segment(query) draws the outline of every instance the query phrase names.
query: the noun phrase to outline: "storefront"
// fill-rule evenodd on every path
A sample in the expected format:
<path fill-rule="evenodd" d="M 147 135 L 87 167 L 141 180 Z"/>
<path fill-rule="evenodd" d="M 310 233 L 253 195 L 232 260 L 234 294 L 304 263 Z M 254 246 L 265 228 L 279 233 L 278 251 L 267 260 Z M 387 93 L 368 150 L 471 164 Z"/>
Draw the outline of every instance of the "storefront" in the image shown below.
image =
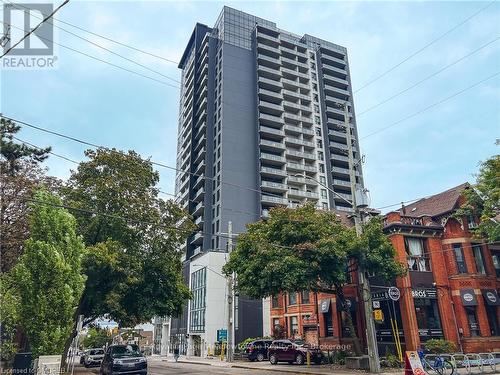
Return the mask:
<path fill-rule="evenodd" d="M 464 307 L 467 319 L 467 322 L 470 334 L 471 337 L 475 337 L 480 336 L 480 329 L 478 319 L 477 308 L 478 302 L 475 293 L 473 289 L 461 289 L 460 293 L 462 304 Z"/>
<path fill-rule="evenodd" d="M 344 302 L 346 306 L 342 306 L 339 298 L 338 303 L 337 309 L 339 313 L 339 320 L 341 323 L 341 338 L 350 338 L 353 336 L 351 330 L 352 328 L 357 336 L 357 325 L 358 321 L 356 311 L 356 299 L 351 297 L 346 297 Z"/>
<path fill-rule="evenodd" d="M 320 300 L 320 307 L 319 311 L 323 316 L 323 327 L 324 337 L 331 337 L 334 335 L 333 326 L 333 320 L 331 308 L 331 301 L 330 299 Z"/>
<path fill-rule="evenodd" d="M 424 289 L 412 289 L 412 293 L 415 309 L 419 335 L 421 343 L 430 339 L 443 338 L 443 333 L 437 297 L 437 290 L 432 288 L 426 288 Z"/>
<path fill-rule="evenodd" d="M 490 330 L 492 336 L 500 336 L 500 329 L 498 319 L 498 311 L 500 304 L 500 300 L 498 294 L 496 290 L 488 289 L 484 289 L 486 290 L 481 290 L 483 298 L 485 302 L 485 307 Z"/>
<path fill-rule="evenodd" d="M 404 348 L 404 334 L 399 303 L 389 298 L 387 291 L 378 291 L 372 293 L 373 309 L 376 315 L 375 324 L 376 333 L 379 351 L 380 355 L 384 355 L 388 353 L 396 354 L 396 345 L 395 341 L 396 333 L 399 337 L 399 341 Z"/>

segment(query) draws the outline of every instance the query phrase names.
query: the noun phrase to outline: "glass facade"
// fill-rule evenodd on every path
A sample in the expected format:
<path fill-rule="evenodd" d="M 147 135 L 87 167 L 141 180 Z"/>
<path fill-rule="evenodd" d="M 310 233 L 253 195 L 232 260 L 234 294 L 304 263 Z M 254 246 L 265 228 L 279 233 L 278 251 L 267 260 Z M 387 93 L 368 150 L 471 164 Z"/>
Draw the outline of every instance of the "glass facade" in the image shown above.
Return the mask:
<path fill-rule="evenodd" d="M 205 319 L 206 297 L 206 267 L 192 273 L 191 278 L 191 289 L 193 296 L 190 307 L 190 332 L 204 332 L 205 328 Z"/>

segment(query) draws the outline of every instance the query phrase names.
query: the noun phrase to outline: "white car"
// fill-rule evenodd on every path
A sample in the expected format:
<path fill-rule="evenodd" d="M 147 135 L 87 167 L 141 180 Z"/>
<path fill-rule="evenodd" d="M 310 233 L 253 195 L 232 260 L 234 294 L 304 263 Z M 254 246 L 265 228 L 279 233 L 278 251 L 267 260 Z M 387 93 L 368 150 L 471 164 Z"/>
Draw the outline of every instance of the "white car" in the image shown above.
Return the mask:
<path fill-rule="evenodd" d="M 100 366 L 104 356 L 104 350 L 100 348 L 96 348 L 94 349 L 90 349 L 85 352 L 84 363 L 84 367 Z"/>

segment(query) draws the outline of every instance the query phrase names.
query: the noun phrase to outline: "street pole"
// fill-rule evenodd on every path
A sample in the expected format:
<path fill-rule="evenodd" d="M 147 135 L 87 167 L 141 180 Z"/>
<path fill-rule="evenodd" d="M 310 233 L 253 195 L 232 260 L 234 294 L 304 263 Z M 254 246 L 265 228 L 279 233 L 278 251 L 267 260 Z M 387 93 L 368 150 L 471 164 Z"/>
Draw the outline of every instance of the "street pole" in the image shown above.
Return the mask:
<path fill-rule="evenodd" d="M 370 372 L 375 373 L 380 373 L 380 366 L 376 336 L 375 326 L 373 317 L 371 292 L 369 282 L 366 271 L 362 265 L 358 265 L 358 273 L 359 283 L 362 289 L 362 301 L 364 305 L 364 309 L 366 326 L 366 336 L 369 360 Z M 352 144 L 352 140 L 347 102 L 343 104 L 344 112 L 344 118 L 347 138 L 348 156 L 349 169 L 352 199 L 352 205 L 355 214 L 354 219 L 357 236 L 360 237 L 363 231 L 361 214 L 356 201 L 356 179 L 354 167 L 354 162 Z"/>
<path fill-rule="evenodd" d="M 227 276 L 227 298 L 228 302 L 227 321 L 227 353 L 226 358 L 227 362 L 233 362 L 233 349 L 234 333 L 233 329 L 234 315 L 234 310 L 233 306 L 234 302 L 233 297 L 234 299 L 233 282 L 234 274 Z M 232 250 L 233 243 L 232 234 L 232 223 L 230 220 L 228 223 L 228 240 L 227 244 L 228 248 L 228 254 L 230 254 Z"/>

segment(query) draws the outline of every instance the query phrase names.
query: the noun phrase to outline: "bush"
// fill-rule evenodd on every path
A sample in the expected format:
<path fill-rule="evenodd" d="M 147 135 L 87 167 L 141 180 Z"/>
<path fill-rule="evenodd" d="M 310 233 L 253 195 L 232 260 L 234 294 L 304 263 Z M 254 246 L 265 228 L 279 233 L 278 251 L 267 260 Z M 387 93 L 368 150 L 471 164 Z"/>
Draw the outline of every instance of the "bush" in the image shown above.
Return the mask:
<path fill-rule="evenodd" d="M 452 342 L 447 340 L 441 339 L 431 339 L 425 343 L 425 349 L 431 353 L 434 354 L 452 353 L 452 352 L 456 351 L 456 345 Z"/>
<path fill-rule="evenodd" d="M 331 364 L 345 365 L 345 358 L 351 356 L 352 356 L 352 352 L 345 350 L 336 350 L 329 352 L 328 363 Z"/>

